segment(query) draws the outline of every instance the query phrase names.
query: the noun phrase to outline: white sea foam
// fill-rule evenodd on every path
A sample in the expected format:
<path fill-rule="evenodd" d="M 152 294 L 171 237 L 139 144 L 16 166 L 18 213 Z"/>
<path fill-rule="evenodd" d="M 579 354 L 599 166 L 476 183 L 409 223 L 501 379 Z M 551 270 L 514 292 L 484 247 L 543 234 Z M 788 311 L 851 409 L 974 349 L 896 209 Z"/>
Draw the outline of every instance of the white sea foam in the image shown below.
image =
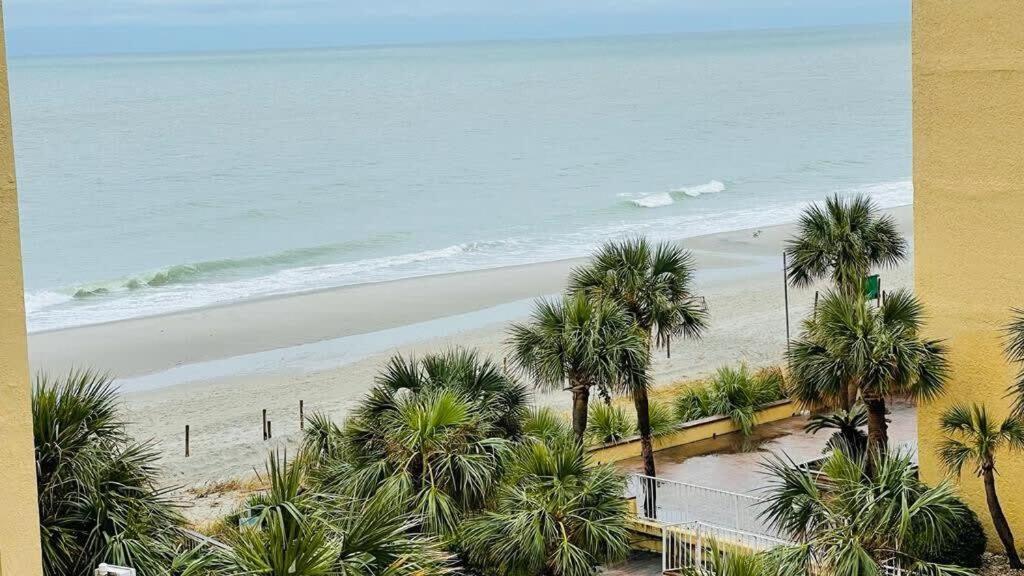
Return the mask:
<path fill-rule="evenodd" d="M 794 222 L 810 202 L 767 198 L 755 206 L 744 202 L 715 211 L 665 212 L 665 217 L 607 222 L 556 233 L 514 236 L 502 239 L 474 241 L 414 252 L 327 264 L 297 266 L 265 272 L 251 277 L 228 280 L 205 280 L 144 286 L 138 289 L 113 291 L 86 298 L 73 298 L 74 289 L 42 290 L 25 295 L 31 330 L 59 328 L 197 308 L 258 297 L 295 293 L 334 287 L 436 274 L 541 262 L 587 255 L 607 239 L 645 235 L 653 240 L 674 240 L 719 232 Z M 913 201 L 913 188 L 909 179 L 852 186 L 834 191 L 843 194 L 868 194 L 883 208 L 905 205 Z M 723 191 L 725 186 L 709 183 L 696 188 Z M 631 201 L 661 195 L 621 195 Z M 817 201 L 833 191 L 823 190 Z"/>
<path fill-rule="evenodd" d="M 678 188 L 666 192 L 645 194 L 629 193 L 623 193 L 618 196 L 625 198 L 635 206 L 643 208 L 657 208 L 671 205 L 675 203 L 675 198 L 681 196 L 695 198 L 705 194 L 718 193 L 726 190 L 726 185 L 718 180 L 712 180 L 706 183 Z"/>
<path fill-rule="evenodd" d="M 674 200 L 669 193 L 659 193 L 657 194 L 652 194 L 631 198 L 630 200 L 634 205 L 645 208 L 653 208 L 665 206 L 673 204 Z"/>
<path fill-rule="evenodd" d="M 25 308 L 27 314 L 32 314 L 42 309 L 59 305 L 70 301 L 74 298 L 69 294 L 63 294 L 58 292 L 47 290 L 39 290 L 41 291 L 26 292 L 24 296 Z"/>
<path fill-rule="evenodd" d="M 706 183 L 692 186 L 681 187 L 672 191 L 674 193 L 679 193 L 691 197 L 697 197 L 706 194 L 722 192 L 726 190 L 726 185 L 722 182 L 718 180 L 712 180 Z"/>
<path fill-rule="evenodd" d="M 906 205 L 913 203 L 914 192 L 912 180 L 899 180 L 874 183 L 851 187 L 840 191 L 845 194 L 862 194 L 870 197 L 882 208 L 891 208 Z"/>

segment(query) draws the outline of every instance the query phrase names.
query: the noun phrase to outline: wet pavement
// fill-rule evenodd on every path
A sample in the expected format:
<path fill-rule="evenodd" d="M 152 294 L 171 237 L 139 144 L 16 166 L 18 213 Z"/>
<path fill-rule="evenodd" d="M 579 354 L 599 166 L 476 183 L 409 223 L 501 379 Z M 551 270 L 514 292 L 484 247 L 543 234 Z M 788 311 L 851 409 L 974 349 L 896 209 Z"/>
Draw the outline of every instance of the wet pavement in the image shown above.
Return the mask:
<path fill-rule="evenodd" d="M 825 445 L 831 434 L 829 430 L 813 435 L 802 431 L 807 417 L 795 417 L 789 419 L 756 427 L 753 435 L 746 439 L 737 433 L 656 452 L 656 470 L 659 478 L 740 493 L 756 493 L 766 484 L 762 466 L 766 456 L 772 453 L 783 454 L 799 464 L 821 457 Z M 917 440 L 916 423 L 916 407 L 908 401 L 889 401 L 889 430 L 890 444 L 910 450 L 916 449 Z M 643 473 L 642 460 L 638 457 L 619 462 L 617 466 L 631 472 Z"/>

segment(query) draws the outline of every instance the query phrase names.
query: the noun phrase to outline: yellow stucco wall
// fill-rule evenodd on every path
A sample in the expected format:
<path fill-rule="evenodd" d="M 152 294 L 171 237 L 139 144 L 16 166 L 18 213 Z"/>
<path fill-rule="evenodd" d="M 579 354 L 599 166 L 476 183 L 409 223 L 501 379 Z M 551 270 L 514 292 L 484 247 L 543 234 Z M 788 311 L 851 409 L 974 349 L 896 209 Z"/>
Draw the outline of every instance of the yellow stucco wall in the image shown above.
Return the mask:
<path fill-rule="evenodd" d="M 948 339 L 954 372 L 947 396 L 919 410 L 920 463 L 923 477 L 931 482 L 944 476 L 934 452 L 941 437 L 936 421 L 941 411 L 955 401 L 983 401 L 996 417 L 1006 416 L 1009 401 L 1004 397 L 1013 373 L 1002 354 L 1000 329 L 1008 322 L 1010 307 L 1024 307 L 1024 2 L 997 0 L 913 0 L 913 112 L 916 266 L 916 288 L 929 313 L 928 331 L 931 335 Z M 998 455 L 1000 499 L 1020 544 L 1024 539 L 1024 491 L 1018 486 L 1024 475 L 1024 455 Z M 961 481 L 963 491 L 988 528 L 991 547 L 997 547 L 979 480 L 967 474 Z"/>
<path fill-rule="evenodd" d="M 1 13 L 0 16 L 0 412 L 0 501 L 4 504 L 0 516 L 0 575 L 33 576 L 42 575 L 31 423 L 19 227 L 7 77 L 6 56 Z"/>

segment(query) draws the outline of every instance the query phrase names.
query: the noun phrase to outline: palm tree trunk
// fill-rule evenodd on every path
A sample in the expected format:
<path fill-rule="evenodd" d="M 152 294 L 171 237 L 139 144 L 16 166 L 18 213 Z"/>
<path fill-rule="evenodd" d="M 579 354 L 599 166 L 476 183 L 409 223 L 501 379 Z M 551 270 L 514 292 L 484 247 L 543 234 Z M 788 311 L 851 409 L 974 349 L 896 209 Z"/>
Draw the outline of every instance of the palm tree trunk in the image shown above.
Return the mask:
<path fill-rule="evenodd" d="M 852 381 L 847 385 L 844 410 L 849 412 L 853 407 L 856 404 L 859 386 L 856 381 Z"/>
<path fill-rule="evenodd" d="M 588 408 L 590 389 L 588 385 L 576 381 L 571 388 L 573 396 L 573 403 L 572 424 L 575 438 L 577 443 L 582 445 L 587 426 Z"/>
<path fill-rule="evenodd" d="M 644 464 L 644 474 L 651 477 L 656 476 L 654 454 L 652 440 L 652 435 L 649 412 L 649 400 L 647 388 L 641 388 L 633 392 L 633 396 L 637 417 L 637 424 L 641 439 L 642 456 Z"/>
<path fill-rule="evenodd" d="M 996 491 L 993 466 L 985 466 L 982 471 L 987 502 L 995 529 L 1006 551 L 1009 561 L 1010 567 L 1014 569 L 1020 569 L 1024 568 L 1016 550 L 1012 533 L 1002 509 Z"/>
<path fill-rule="evenodd" d="M 655 463 L 649 412 L 649 400 L 647 388 L 642 387 L 633 393 L 634 403 L 637 415 L 637 425 L 640 433 L 641 441 L 642 458 L 644 463 L 644 475 L 651 478 L 656 477 Z M 656 500 L 657 496 L 655 490 L 656 483 L 652 480 L 648 484 L 648 488 L 644 493 L 644 502 L 643 502 L 645 517 L 655 519 L 657 507 Z"/>
<path fill-rule="evenodd" d="M 886 403 L 884 397 L 874 392 L 870 392 L 863 395 L 864 401 L 868 414 L 868 438 L 869 452 L 874 453 L 875 457 L 883 455 L 887 452 L 888 442 L 888 437 L 886 415 Z"/>

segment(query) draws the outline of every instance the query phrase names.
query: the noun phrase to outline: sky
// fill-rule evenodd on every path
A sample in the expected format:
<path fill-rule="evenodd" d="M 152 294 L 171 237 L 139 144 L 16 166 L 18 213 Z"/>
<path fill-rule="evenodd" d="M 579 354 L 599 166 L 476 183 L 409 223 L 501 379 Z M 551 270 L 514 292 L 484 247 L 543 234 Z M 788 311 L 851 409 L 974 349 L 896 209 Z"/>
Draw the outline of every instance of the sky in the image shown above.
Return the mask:
<path fill-rule="evenodd" d="M 909 21 L 910 0 L 190 0 L 3 0 L 8 49 L 11 56 L 34 55 L 308 48 L 312 47 L 518 39 L 693 32 L 698 31 L 852 25 Z"/>

